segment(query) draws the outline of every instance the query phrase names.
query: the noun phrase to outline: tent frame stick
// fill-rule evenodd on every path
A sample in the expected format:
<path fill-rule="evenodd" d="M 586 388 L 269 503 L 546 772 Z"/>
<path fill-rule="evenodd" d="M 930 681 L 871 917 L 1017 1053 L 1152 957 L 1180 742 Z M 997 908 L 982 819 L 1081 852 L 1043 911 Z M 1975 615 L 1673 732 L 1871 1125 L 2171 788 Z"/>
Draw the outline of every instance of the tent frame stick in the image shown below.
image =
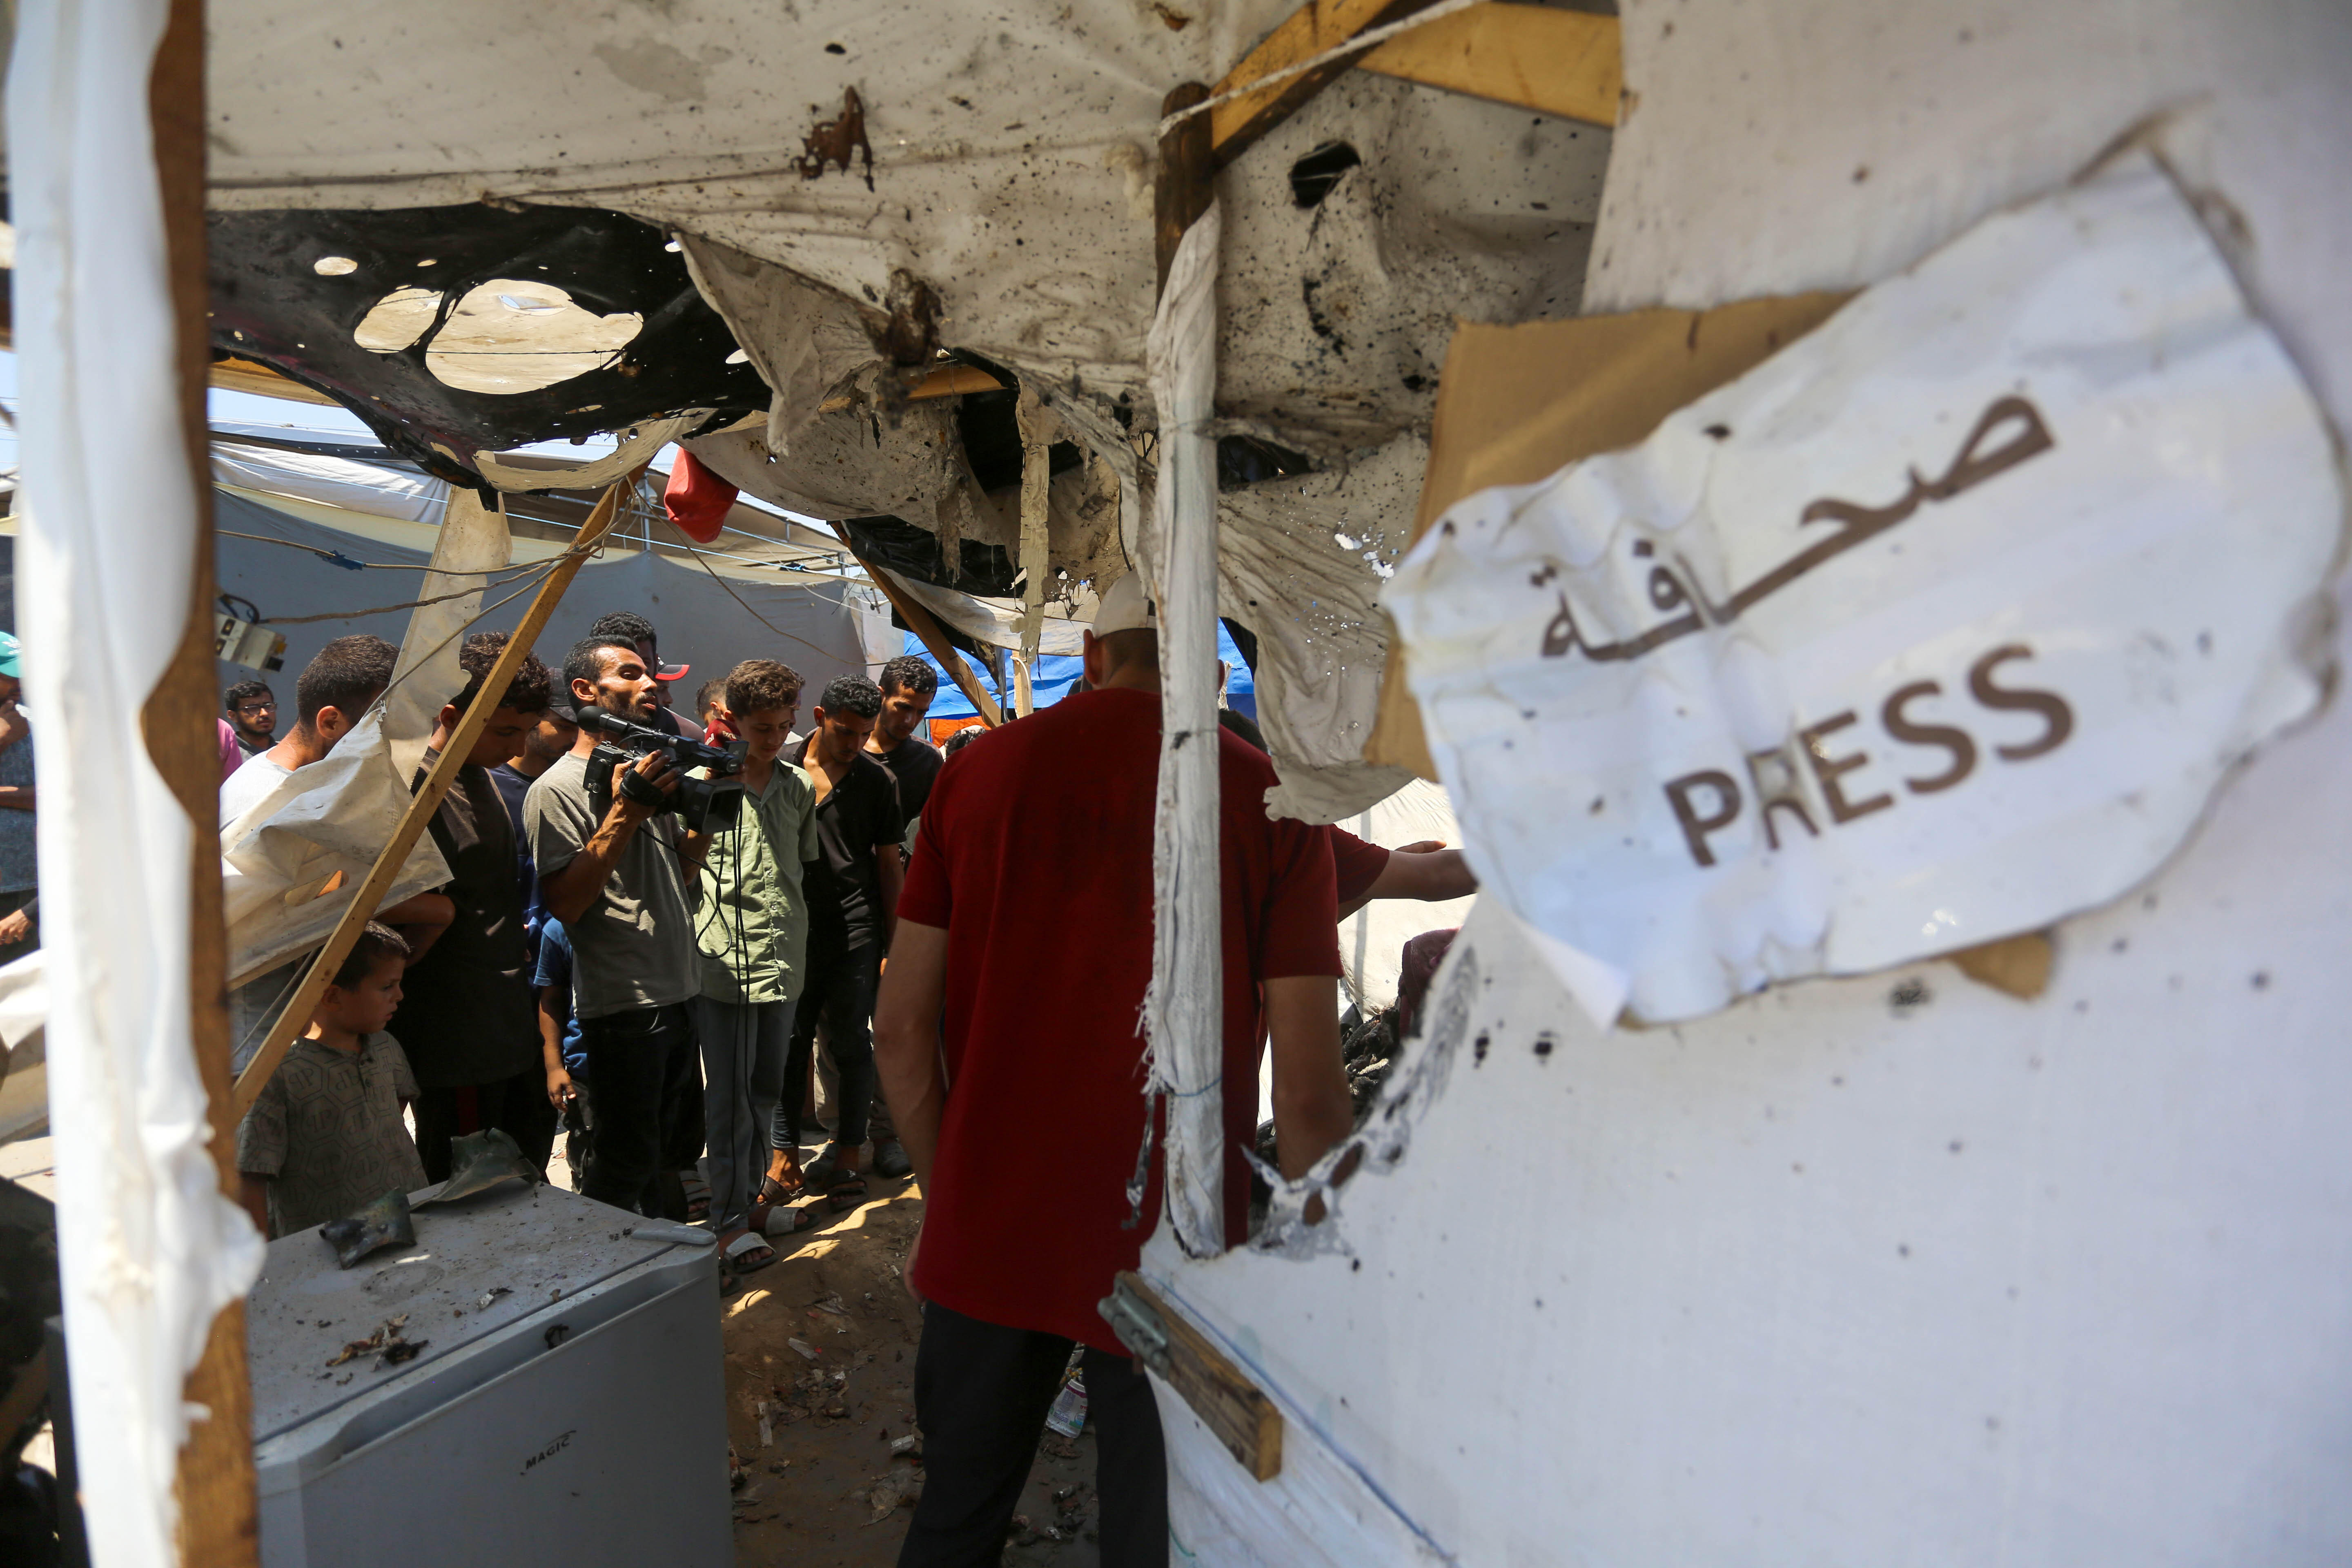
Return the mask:
<path fill-rule="evenodd" d="M 296 1037 L 307 1026 L 330 982 L 353 947 L 446 794 L 516 673 L 572 581 L 618 516 L 622 499 L 637 482 L 642 468 L 609 487 L 570 549 L 541 585 L 521 622 L 406 808 L 394 831 L 257 1052 L 236 1080 L 236 1115 L 241 1121 L 277 1069 Z"/>
<path fill-rule="evenodd" d="M 885 595 L 889 603 L 972 703 L 985 727 L 992 729 L 1003 722 L 1002 710 L 981 685 L 959 652 L 954 648 L 929 611 L 892 579 L 887 572 L 852 552 L 852 558 Z"/>
<path fill-rule="evenodd" d="M 149 77 L 149 109 L 175 328 L 171 372 L 177 385 L 183 447 L 193 497 L 189 609 L 183 637 L 140 715 L 148 755 L 192 822 L 188 907 L 190 1046 L 208 1100 L 209 1146 L 225 1194 L 234 1200 L 238 1187 L 230 1076 L 230 1030 L 226 1001 L 226 937 L 216 833 L 219 776 L 213 625 L 212 499 L 207 409 L 210 324 L 205 172 L 205 0 L 172 0 Z M 227 1568 L 255 1568 L 258 1562 L 257 1505 L 251 1445 L 251 1402 L 244 1301 L 238 1299 L 215 1315 L 196 1365 L 184 1381 L 184 1397 L 207 1413 L 191 1423 L 178 1456 L 174 1479 L 180 1561 Z"/>

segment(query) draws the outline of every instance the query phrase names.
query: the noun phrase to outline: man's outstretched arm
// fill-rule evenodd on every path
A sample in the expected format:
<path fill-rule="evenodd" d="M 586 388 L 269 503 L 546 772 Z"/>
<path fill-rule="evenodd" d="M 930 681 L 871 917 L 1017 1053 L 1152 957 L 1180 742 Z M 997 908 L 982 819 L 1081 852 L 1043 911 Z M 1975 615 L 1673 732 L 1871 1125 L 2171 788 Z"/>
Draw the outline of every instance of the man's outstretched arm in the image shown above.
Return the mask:
<path fill-rule="evenodd" d="M 899 919 L 877 994 L 873 1025 L 874 1047 L 879 1080 L 899 1137 L 922 1187 L 929 1190 L 947 1089 L 941 1057 L 940 1016 L 944 1002 L 948 934 L 944 929 Z"/>
<path fill-rule="evenodd" d="M 1444 901 L 1476 893 L 1479 886 L 1461 850 L 1442 848 L 1424 850 L 1410 846 L 1392 852 L 1381 870 L 1361 898 L 1339 911 L 1343 921 L 1370 900 L 1385 899 Z"/>

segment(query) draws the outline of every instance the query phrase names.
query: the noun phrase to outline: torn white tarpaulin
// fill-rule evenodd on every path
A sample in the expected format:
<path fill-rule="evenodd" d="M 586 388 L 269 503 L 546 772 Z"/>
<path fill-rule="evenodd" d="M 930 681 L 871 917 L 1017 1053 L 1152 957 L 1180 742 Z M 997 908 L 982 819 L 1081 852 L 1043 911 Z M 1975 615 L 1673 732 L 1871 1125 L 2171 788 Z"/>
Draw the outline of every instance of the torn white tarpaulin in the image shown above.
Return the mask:
<path fill-rule="evenodd" d="M 240 817 L 221 828 L 225 910 L 229 928 L 228 976 L 234 984 L 324 943 L 359 883 L 365 879 L 411 801 L 409 784 L 392 760 L 379 703 L 320 762 L 295 771 Z M 385 907 L 446 882 L 450 872 L 431 835 L 422 835 L 382 904 Z M 239 1042 L 240 1051 L 249 1051 L 258 1039 Z M 342 879 L 331 893 L 325 888 L 339 873 Z"/>
<path fill-rule="evenodd" d="M 2337 539 L 2341 506 L 2328 437 L 2310 396 L 2170 182 L 2137 157 L 2089 183 L 1987 221 L 1745 377 L 1672 416 L 1642 447 L 1575 465 L 1538 485 L 1483 492 L 1454 507 L 1410 554 L 1387 595 L 1409 645 L 1411 679 L 1483 883 L 1577 959 L 1561 976 L 1602 1015 L 1613 973 L 1644 1018 L 1686 1018 L 1779 977 L 1863 971 L 1998 938 L 2107 900 L 2147 875 L 2182 841 L 2227 766 L 2316 702 L 2321 685 L 2297 652 Z"/>
<path fill-rule="evenodd" d="M 451 493 L 404 638 L 394 679 L 383 700 L 383 732 L 392 739 L 392 752 L 398 772 L 406 775 L 422 764 L 425 744 L 437 723 L 441 709 L 464 689 L 467 679 L 459 660 L 464 638 L 480 615 L 491 575 L 511 562 L 512 541 L 503 507 L 486 508 L 478 494 L 469 489 Z M 499 584 L 499 599 L 520 597 L 528 587 Z"/>
<path fill-rule="evenodd" d="M 1010 648 L 1019 647 L 1022 606 L 1018 600 L 974 595 L 891 572 L 891 579 L 903 592 L 925 606 L 948 626 L 983 645 Z M 1041 623 L 1040 652 L 1054 656 L 1076 656 L 1082 652 L 1086 625 L 1083 621 L 1049 616 Z M 1087 620 L 1092 618 L 1094 595 L 1089 591 L 1083 593 Z M 871 567 L 877 574 L 887 569 Z"/>
<path fill-rule="evenodd" d="M 151 759 L 142 718 L 187 625 L 200 535 L 197 477 L 185 462 L 170 269 L 150 113 L 151 74 L 169 7 L 160 0 L 39 0 L 19 10 L 6 96 L 22 471 L 29 504 L 18 544 L 16 595 L 30 710 L 40 716 L 38 843 L 64 1331 L 73 1346 L 71 1405 L 89 1560 L 104 1568 L 157 1568 L 178 1561 L 177 1462 L 192 1421 L 210 1415 L 184 1397 L 215 1319 L 257 1277 L 264 1248 L 247 1216 L 224 1195 L 208 1141 L 210 1107 L 191 1040 L 191 866 L 199 831 Z"/>
<path fill-rule="evenodd" d="M 1186 231 L 1172 259 L 1150 336 L 1153 398 L 1160 416 L 1162 458 L 1155 491 L 1154 530 L 1146 550 L 1159 607 L 1162 726 L 1154 834 L 1154 957 L 1143 1011 L 1150 1042 L 1150 1087 L 1165 1106 L 1165 1191 L 1171 1229 L 1187 1254 L 1212 1257 L 1224 1247 L 1223 1099 L 1223 1030 L 1219 762 L 1214 671 L 1217 600 L 1215 443 L 1208 428 L 1213 416 L 1219 206 L 1213 200 Z"/>

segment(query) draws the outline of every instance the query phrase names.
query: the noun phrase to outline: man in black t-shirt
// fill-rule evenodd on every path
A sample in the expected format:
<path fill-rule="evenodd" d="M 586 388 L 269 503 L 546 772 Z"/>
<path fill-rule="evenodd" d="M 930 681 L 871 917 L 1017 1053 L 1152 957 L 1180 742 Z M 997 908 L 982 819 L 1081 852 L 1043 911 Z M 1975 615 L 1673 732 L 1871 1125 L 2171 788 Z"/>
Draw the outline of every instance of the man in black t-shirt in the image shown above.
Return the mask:
<path fill-rule="evenodd" d="M 944 760 L 940 752 L 919 734 L 938 691 L 939 672 L 923 658 L 906 655 L 886 663 L 878 678 L 883 704 L 865 750 L 889 769 L 898 785 L 901 808 L 909 825 L 919 816 Z"/>
<path fill-rule="evenodd" d="M 851 1209 L 866 1195 L 858 1170 L 875 1086 L 870 1026 L 882 957 L 887 951 L 905 869 L 899 848 L 907 829 L 896 783 L 887 768 L 863 750 L 883 703 L 879 688 L 862 677 L 844 676 L 828 684 L 814 709 L 811 735 L 786 754 L 805 770 L 816 795 L 820 858 L 810 864 L 803 886 L 810 913 L 805 986 L 797 1007 L 784 1083 L 772 1131 L 771 1174 L 789 1187 L 796 1158 L 813 1045 L 821 1025 L 840 1087 L 835 1141 L 802 1176 L 805 1191 L 827 1193 L 836 1211 Z"/>
<path fill-rule="evenodd" d="M 406 1053 L 421 1090 L 415 1107 L 416 1142 L 427 1177 L 437 1182 L 449 1176 L 452 1138 L 494 1126 L 509 1133 L 536 1169 L 543 1170 L 551 1150 L 557 1117 L 545 1094 L 532 985 L 532 961 L 514 828 L 490 771 L 516 756 L 551 700 L 551 673 L 535 657 L 526 656 L 428 827 L 453 876 L 441 889 L 456 906 L 453 922 L 408 971 L 391 1028 Z M 441 711 L 416 785 L 450 739 L 509 638 L 502 631 L 469 637 L 459 655 L 468 683 Z"/>

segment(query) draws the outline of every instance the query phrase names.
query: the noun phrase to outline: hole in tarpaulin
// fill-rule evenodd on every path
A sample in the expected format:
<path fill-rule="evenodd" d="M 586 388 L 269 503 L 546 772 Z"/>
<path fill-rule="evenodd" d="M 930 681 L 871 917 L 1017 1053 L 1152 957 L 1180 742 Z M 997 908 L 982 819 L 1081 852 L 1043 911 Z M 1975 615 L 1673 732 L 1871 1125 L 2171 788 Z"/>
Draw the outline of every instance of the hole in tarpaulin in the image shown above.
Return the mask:
<path fill-rule="evenodd" d="M 443 298 L 441 291 L 414 287 L 404 287 L 391 291 L 373 305 L 353 331 L 354 341 L 362 348 L 377 353 L 397 353 L 413 345 L 432 327 Z"/>
<path fill-rule="evenodd" d="M 1313 463 L 1307 456 L 1253 436 L 1229 435 L 1219 437 L 1217 444 L 1218 489 L 1227 490 L 1266 480 L 1293 477 L 1312 471 Z"/>
<path fill-rule="evenodd" d="M 1326 143 L 1297 160 L 1292 166 L 1289 178 L 1296 205 L 1302 210 L 1318 206 L 1349 170 L 1361 165 L 1360 154 L 1350 145 L 1344 142 Z"/>
<path fill-rule="evenodd" d="M 633 310 L 600 316 L 578 304 L 567 290 L 544 281 L 497 278 L 474 287 L 458 301 L 426 351 L 426 368 L 444 384 L 466 391 L 494 395 L 512 395 L 541 389 L 606 366 L 642 331 L 643 317 Z"/>

